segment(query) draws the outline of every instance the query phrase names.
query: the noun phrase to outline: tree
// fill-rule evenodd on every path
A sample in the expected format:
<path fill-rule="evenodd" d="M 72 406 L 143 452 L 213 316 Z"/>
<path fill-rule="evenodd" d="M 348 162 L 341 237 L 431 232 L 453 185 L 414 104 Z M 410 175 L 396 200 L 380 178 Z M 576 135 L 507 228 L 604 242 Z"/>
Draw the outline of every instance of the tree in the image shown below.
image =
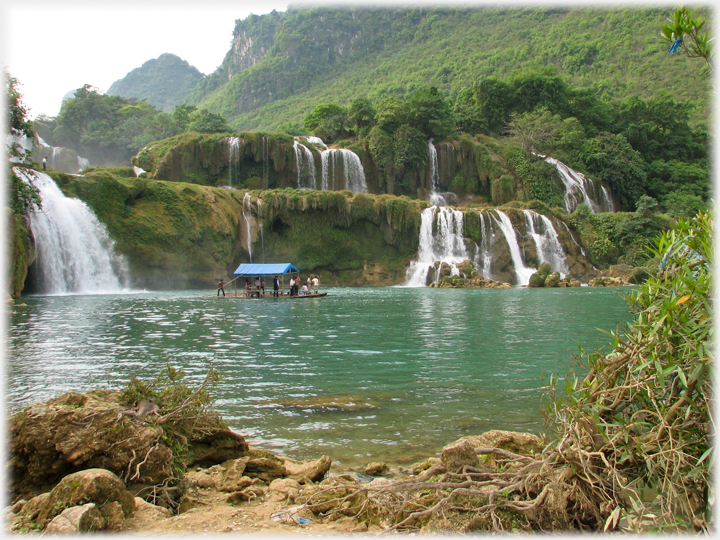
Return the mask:
<path fill-rule="evenodd" d="M 348 116 L 348 112 L 346 108 L 334 103 L 328 103 L 316 106 L 311 113 L 305 116 L 303 126 L 307 130 L 311 131 L 316 135 L 322 138 L 327 142 L 331 142 L 347 136 L 348 134 L 345 124 Z"/>
<path fill-rule="evenodd" d="M 27 110 L 22 101 L 22 96 L 18 90 L 19 82 L 5 71 L 7 113 L 7 121 L 9 133 L 15 138 L 25 138 L 29 141 L 34 141 L 34 134 L 31 123 L 27 120 Z M 42 207 L 38 188 L 33 185 L 22 180 L 11 170 L 8 203 L 15 216 L 23 216 L 34 203 L 38 208 Z M 31 150 L 23 150 L 23 146 L 13 139 L 8 146 L 8 151 L 10 159 L 22 165 L 32 165 L 30 158 Z"/>
<path fill-rule="evenodd" d="M 436 87 L 427 87 L 414 92 L 408 101 L 408 124 L 429 138 L 441 140 L 446 138 L 453 133 L 455 124 L 450 104 L 440 93 Z"/>
<path fill-rule="evenodd" d="M 583 154 L 583 160 L 590 174 L 598 178 L 612 189 L 624 210 L 634 210 L 636 202 L 643 193 L 647 176 L 646 171 L 646 166 L 639 152 L 635 151 L 623 135 L 605 133 L 587 141 Z"/>
<path fill-rule="evenodd" d="M 33 141 L 34 135 L 32 124 L 27 118 L 28 114 L 25 106 L 22 101 L 22 97 L 18 89 L 20 83 L 5 70 L 4 70 L 6 90 L 6 96 L 8 108 L 7 113 L 7 121 L 10 134 L 17 138 L 25 138 L 29 141 Z M 29 160 L 30 150 L 23 150 L 23 146 L 18 141 L 12 141 L 8 147 L 9 155 L 17 161 L 26 162 Z"/>
<path fill-rule="evenodd" d="M 661 25 L 661 40 L 672 45 L 669 49 L 671 53 L 681 50 L 690 58 L 703 58 L 707 63 L 708 67 L 712 69 L 712 59 L 713 43 L 708 30 L 703 30 L 706 23 L 696 9 L 691 10 L 683 6 L 676 9 L 672 17 L 668 18 L 667 24 Z"/>
<path fill-rule="evenodd" d="M 191 115 L 191 121 L 188 127 L 189 131 L 196 131 L 200 133 L 220 133 L 231 132 L 232 128 L 227 123 L 224 117 L 218 114 L 209 112 L 205 110 L 202 110 Z"/>
<path fill-rule="evenodd" d="M 359 137 L 363 137 L 367 135 L 370 129 L 374 124 L 376 111 L 371 102 L 366 98 L 357 98 L 352 101 L 347 119 L 350 124 L 354 126 L 355 134 Z"/>
<path fill-rule="evenodd" d="M 532 153 L 551 154 L 557 139 L 557 134 L 562 126 L 562 121 L 558 115 L 553 115 L 546 107 L 540 107 L 534 111 L 520 114 L 515 112 L 511 116 L 511 120 L 506 130 L 512 140 L 519 144 L 525 151 L 527 159 L 532 160 Z"/>

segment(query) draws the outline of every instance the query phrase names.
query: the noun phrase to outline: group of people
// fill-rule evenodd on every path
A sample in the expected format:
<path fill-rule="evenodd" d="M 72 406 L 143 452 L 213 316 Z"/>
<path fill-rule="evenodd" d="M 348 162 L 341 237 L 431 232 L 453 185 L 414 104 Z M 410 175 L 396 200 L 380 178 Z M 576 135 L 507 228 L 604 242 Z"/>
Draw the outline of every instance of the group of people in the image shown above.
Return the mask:
<path fill-rule="evenodd" d="M 314 294 L 318 294 L 319 284 L 319 279 L 317 275 L 313 276 L 309 276 L 307 279 L 305 285 L 304 283 L 300 289 L 300 277 L 290 279 L 290 295 L 293 296 L 302 295 L 306 295 L 311 294 L 314 290 Z"/>
<path fill-rule="evenodd" d="M 318 294 L 319 284 L 319 279 L 317 275 L 313 276 L 312 275 L 307 278 L 305 285 L 304 283 L 300 289 L 300 277 L 290 279 L 290 296 L 306 295 L 311 294 L 314 290 L 314 294 Z M 260 292 L 264 297 L 265 291 L 265 283 L 264 279 L 260 277 L 256 277 L 253 288 L 247 278 L 245 281 L 245 292 L 246 296 L 251 296 L 254 290 L 259 296 Z M 275 276 L 273 280 L 273 296 L 280 296 L 280 283 L 279 276 Z M 225 293 L 224 287 L 226 283 L 223 279 L 220 279 L 217 289 L 217 295 L 219 296 L 221 291 L 224 297 Z"/>

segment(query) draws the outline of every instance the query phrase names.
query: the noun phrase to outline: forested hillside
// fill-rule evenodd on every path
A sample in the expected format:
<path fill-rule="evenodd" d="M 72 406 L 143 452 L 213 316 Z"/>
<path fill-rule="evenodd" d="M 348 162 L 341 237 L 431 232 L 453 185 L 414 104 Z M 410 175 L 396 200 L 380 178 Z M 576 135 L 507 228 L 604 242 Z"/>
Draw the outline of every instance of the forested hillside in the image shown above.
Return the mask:
<path fill-rule="evenodd" d="M 706 112 L 710 75 L 698 75 L 698 65 L 682 55 L 668 54 L 668 46 L 659 40 L 659 27 L 673 11 L 671 5 L 665 8 L 633 7 L 596 8 L 564 7 L 355 9 L 323 7 L 290 8 L 285 12 L 249 17 L 236 23 L 231 50 L 216 72 L 202 80 L 189 97 L 189 103 L 223 115 L 235 129 L 293 129 L 318 102 L 333 101 L 346 105 L 359 96 L 375 101 L 387 97 L 403 98 L 427 84 L 454 100 L 463 89 L 487 78 L 504 78 L 522 71 L 552 67 L 576 87 L 591 88 L 598 97 L 620 98 L 632 95 L 648 98 L 662 92 L 670 93 L 678 102 L 691 101 L 699 105 L 692 118 L 699 118 Z"/>
<path fill-rule="evenodd" d="M 140 67 L 133 70 L 123 78 L 113 83 L 108 90 L 106 94 L 128 98 L 135 98 L 144 99 L 151 105 L 165 112 L 172 113 L 175 107 L 184 103 L 188 95 L 204 76 L 200 71 L 175 55 L 166 53 L 161 55 L 156 59 L 149 60 Z"/>

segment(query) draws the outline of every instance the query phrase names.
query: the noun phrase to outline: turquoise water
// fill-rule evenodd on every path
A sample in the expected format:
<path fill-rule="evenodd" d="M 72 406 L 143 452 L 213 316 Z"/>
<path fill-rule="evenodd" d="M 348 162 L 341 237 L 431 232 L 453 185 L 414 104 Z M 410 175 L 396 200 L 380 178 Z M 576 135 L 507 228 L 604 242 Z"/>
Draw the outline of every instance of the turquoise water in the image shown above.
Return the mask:
<path fill-rule="evenodd" d="M 347 466 L 377 460 L 403 464 L 432 455 L 457 438 L 495 428 L 541 433 L 544 421 L 540 412 L 542 389 L 552 372 L 564 375 L 573 366 L 579 343 L 587 350 L 607 345 L 609 338 L 596 328 L 611 330 L 630 318 L 624 299 L 629 289 L 569 288 L 565 289 L 454 290 L 421 288 L 330 288 L 328 297 L 297 300 L 222 299 L 198 290 L 93 296 L 25 296 L 9 317 L 6 398 L 10 412 L 69 390 L 83 391 L 94 388 L 118 388 L 133 375 L 153 379 L 166 364 L 185 369 L 188 381 L 200 383 L 211 366 L 223 376 L 216 393 L 216 407 L 233 428 L 252 443 L 302 460 L 327 454 L 338 464 Z"/>

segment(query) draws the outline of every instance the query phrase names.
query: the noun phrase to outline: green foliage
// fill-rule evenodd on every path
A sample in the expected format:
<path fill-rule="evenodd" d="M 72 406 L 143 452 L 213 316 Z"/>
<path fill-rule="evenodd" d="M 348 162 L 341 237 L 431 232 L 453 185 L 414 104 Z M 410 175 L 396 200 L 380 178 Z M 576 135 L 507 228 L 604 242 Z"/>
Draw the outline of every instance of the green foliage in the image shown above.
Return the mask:
<path fill-rule="evenodd" d="M 703 58 L 712 69 L 712 53 L 714 45 L 708 30 L 703 30 L 707 22 L 697 10 L 682 6 L 677 8 L 666 24 L 661 25 L 661 40 L 671 45 L 680 40 L 679 50 L 683 51 L 689 58 Z"/>
<path fill-rule="evenodd" d="M 557 171 L 554 166 L 535 156 L 528 156 L 517 147 L 508 147 L 505 152 L 505 157 L 523 183 L 527 186 L 528 198 L 541 201 L 550 206 L 560 206 L 564 205 L 563 192 Z"/>
<path fill-rule="evenodd" d="M 550 419 L 563 443 L 563 456 L 582 456 L 589 452 L 596 458 L 583 473 L 593 480 L 593 490 L 626 510 L 629 530 L 641 530 L 640 516 L 653 512 L 653 526 L 673 531 L 706 530 L 711 520 L 714 491 L 710 483 L 714 459 L 712 428 L 714 318 L 712 313 L 714 252 L 714 220 L 710 215 L 701 213 L 694 218 L 680 221 L 656 240 L 653 253 L 661 263 L 661 271 L 647 280 L 628 300 L 635 319 L 627 327 L 611 334 L 615 344 L 610 352 L 581 353 L 587 376 L 568 375 L 565 392 L 556 392 L 548 410 Z M 641 501 L 640 490 L 646 486 L 661 495 L 651 502 Z M 575 466 L 572 457 L 567 465 Z"/>
<path fill-rule="evenodd" d="M 32 123 L 27 120 L 28 115 L 27 110 L 22 100 L 22 96 L 18 88 L 20 84 L 18 80 L 13 77 L 4 69 L 4 75 L 6 91 L 6 117 L 7 127 L 10 135 L 20 138 L 25 138 L 29 141 L 34 138 L 34 134 Z M 30 151 L 23 149 L 21 144 L 15 141 L 11 141 L 8 145 L 8 151 L 9 157 L 18 162 L 24 164 L 29 164 L 30 160 Z"/>
<path fill-rule="evenodd" d="M 144 100 L 157 109 L 166 113 L 171 113 L 176 106 L 181 105 L 192 90 L 203 77 L 203 74 L 183 60 L 172 54 L 164 53 L 156 59 L 149 60 L 140 67 L 133 70 L 123 78 L 114 82 L 107 91 L 107 95 L 115 95 L 130 99 L 134 98 Z"/>
<path fill-rule="evenodd" d="M 610 187 L 624 209 L 634 209 L 635 202 L 643 193 L 643 189 L 646 179 L 646 165 L 641 156 L 628 142 L 624 136 L 605 133 L 588 141 L 585 146 L 582 158 L 590 174 L 597 178 Z"/>
<path fill-rule="evenodd" d="M 594 100 L 637 95 L 646 99 L 667 88 L 678 100 L 709 104 L 710 77 L 696 77 L 692 66 L 678 55 L 668 55 L 666 46 L 656 38 L 658 28 L 673 10 L 666 7 L 578 7 L 548 10 L 540 8 L 510 7 L 443 7 L 365 8 L 292 6 L 284 12 L 250 17 L 235 24 L 236 47 L 248 50 L 244 55 L 230 53 L 215 73 L 203 80 L 190 102 L 226 116 L 236 130 L 273 129 L 289 122 L 301 122 L 306 114 L 329 97 L 345 107 L 360 95 L 375 103 L 384 98 L 404 99 L 423 86 L 434 86 L 457 103 L 463 88 L 471 87 L 479 80 L 504 79 L 519 71 L 538 74 L 540 78 L 522 76 L 522 87 L 540 93 L 518 96 L 498 88 L 497 96 L 520 100 L 529 111 L 539 103 L 559 96 L 574 112 L 567 111 L 585 124 L 591 120 L 603 123 L 604 114 L 593 108 L 583 111 Z M 461 130 L 470 133 L 499 132 L 510 111 L 500 108 L 480 119 L 471 108 L 472 123 Z M 581 91 L 563 94 L 562 81 L 552 76 L 561 77 Z M 546 79 L 547 66 L 556 66 Z M 703 109 L 697 109 L 695 119 L 703 116 Z M 605 123 L 597 129 L 606 130 L 609 124 Z M 482 98 L 475 106 L 483 108 Z M 489 125 L 478 126 L 485 119 Z"/>
<path fill-rule="evenodd" d="M 54 144 L 72 149 L 95 165 L 116 166 L 128 165 L 132 155 L 151 142 L 165 139 L 187 131 L 206 133 L 229 132 L 230 128 L 220 115 L 190 106 L 180 106 L 171 115 L 157 110 L 145 101 L 101 94 L 93 87 L 86 85 L 77 90 L 73 99 L 65 100 L 52 132 L 52 140 Z"/>
<path fill-rule="evenodd" d="M 348 109 L 334 103 L 317 105 L 304 119 L 303 124 L 303 128 L 312 132 L 327 142 L 333 142 L 348 135 L 345 125 L 348 118 Z"/>
<path fill-rule="evenodd" d="M 510 120 L 507 131 L 511 139 L 524 149 L 528 160 L 535 154 L 552 155 L 556 142 L 557 134 L 560 130 L 562 123 L 559 115 L 553 115 L 546 107 L 542 106 L 529 112 L 521 113 L 515 112 L 511 114 Z"/>
<path fill-rule="evenodd" d="M 188 443 L 192 441 L 193 436 L 204 429 L 213 428 L 227 429 L 227 425 L 216 411 L 212 409 L 212 391 L 221 377 L 212 367 L 199 387 L 192 387 L 183 381 L 186 374 L 184 370 L 175 368 L 169 364 L 152 380 L 141 380 L 133 375 L 127 385 L 119 394 L 119 402 L 128 407 L 135 407 L 143 400 L 150 400 L 158 406 L 157 415 L 146 415 L 146 421 L 155 422 L 163 429 L 162 442 L 171 449 L 173 454 L 172 470 L 179 478 L 185 470 L 189 449 Z"/>

